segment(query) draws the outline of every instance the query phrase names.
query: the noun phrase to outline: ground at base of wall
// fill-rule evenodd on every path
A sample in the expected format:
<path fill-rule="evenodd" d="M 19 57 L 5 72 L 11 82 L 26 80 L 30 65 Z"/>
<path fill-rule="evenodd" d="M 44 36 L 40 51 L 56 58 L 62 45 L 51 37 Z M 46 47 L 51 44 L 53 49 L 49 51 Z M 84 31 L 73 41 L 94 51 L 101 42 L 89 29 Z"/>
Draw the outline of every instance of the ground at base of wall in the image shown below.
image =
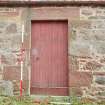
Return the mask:
<path fill-rule="evenodd" d="M 35 104 L 31 102 L 33 102 L 31 98 L 29 97 L 18 97 L 14 96 L 10 97 L 6 96 L 0 96 L 0 105 L 35 105 Z"/>
<path fill-rule="evenodd" d="M 34 99 L 33 99 L 28 96 L 23 97 L 15 96 L 11 97 L 5 96 L 0 96 L 0 105 L 59 105 L 57 104 L 50 104 L 50 97 L 45 99 L 46 100 L 41 101 Z M 71 105 L 105 105 L 105 101 L 99 101 L 97 102 L 91 99 L 87 98 L 78 99 L 77 97 L 71 97 Z"/>
<path fill-rule="evenodd" d="M 79 97 L 72 96 L 71 99 L 71 101 L 72 105 L 105 105 L 105 100 L 103 99 L 98 99 L 86 97 L 81 97 L 83 98 Z"/>

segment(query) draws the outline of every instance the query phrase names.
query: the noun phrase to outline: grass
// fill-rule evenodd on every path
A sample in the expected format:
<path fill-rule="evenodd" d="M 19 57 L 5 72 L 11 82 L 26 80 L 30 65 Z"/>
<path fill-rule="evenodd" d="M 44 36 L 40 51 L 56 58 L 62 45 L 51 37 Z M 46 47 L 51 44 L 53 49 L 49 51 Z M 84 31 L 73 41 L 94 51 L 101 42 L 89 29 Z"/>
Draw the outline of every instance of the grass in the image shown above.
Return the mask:
<path fill-rule="evenodd" d="M 0 105 L 35 105 L 32 101 L 32 99 L 28 97 L 10 97 L 4 96 L 0 96 Z"/>
<path fill-rule="evenodd" d="M 49 102 L 49 100 L 47 99 L 41 102 L 40 102 L 36 100 L 32 100 L 31 98 L 27 96 L 28 97 L 19 97 L 13 96 L 15 97 L 0 96 L 0 105 L 50 105 Z M 72 105 L 105 105 L 105 101 L 103 101 L 97 102 L 87 98 L 82 99 L 80 98 L 75 97 L 71 97 L 71 101 Z"/>

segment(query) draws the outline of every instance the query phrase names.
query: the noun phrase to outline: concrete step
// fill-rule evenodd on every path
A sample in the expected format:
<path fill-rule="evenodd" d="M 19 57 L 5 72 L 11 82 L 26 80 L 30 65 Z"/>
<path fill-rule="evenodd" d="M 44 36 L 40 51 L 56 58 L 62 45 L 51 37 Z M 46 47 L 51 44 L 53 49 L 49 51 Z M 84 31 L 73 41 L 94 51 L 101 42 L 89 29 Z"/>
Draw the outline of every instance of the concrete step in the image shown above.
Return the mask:
<path fill-rule="evenodd" d="M 63 102 L 50 102 L 51 105 L 71 105 L 71 103 Z"/>
<path fill-rule="evenodd" d="M 70 105 L 70 97 L 68 96 L 43 96 L 39 95 L 41 96 L 37 95 L 35 95 L 31 96 L 31 97 L 36 100 L 42 101 L 47 99 L 51 104 L 52 105 L 56 105 L 54 104 L 59 105 L 61 105 L 59 104 L 64 105 Z"/>
<path fill-rule="evenodd" d="M 68 96 L 51 96 L 50 99 L 51 102 L 70 102 L 70 97 Z"/>

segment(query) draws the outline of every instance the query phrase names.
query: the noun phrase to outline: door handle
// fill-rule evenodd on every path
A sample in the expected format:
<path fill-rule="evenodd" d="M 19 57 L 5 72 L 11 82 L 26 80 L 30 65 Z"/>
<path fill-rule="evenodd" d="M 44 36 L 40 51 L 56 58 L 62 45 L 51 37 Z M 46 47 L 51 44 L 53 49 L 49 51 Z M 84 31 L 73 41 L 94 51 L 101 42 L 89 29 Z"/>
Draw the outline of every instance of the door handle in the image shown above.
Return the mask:
<path fill-rule="evenodd" d="M 40 60 L 39 59 L 39 57 L 36 57 L 36 61 Z"/>

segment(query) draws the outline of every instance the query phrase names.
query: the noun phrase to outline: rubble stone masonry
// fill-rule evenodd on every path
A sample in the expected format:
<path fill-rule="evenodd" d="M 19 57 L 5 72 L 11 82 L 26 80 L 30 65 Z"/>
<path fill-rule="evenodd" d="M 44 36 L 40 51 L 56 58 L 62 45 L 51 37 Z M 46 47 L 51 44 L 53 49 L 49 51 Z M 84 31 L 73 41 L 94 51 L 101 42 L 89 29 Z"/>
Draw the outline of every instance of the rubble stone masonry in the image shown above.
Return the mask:
<path fill-rule="evenodd" d="M 25 26 L 25 37 L 24 41 L 25 53 L 24 65 L 23 86 L 24 95 L 30 94 L 29 93 L 29 82 L 30 84 L 29 76 L 31 68 L 31 56 L 30 58 L 31 43 L 30 39 L 31 35 L 31 30 L 29 26 L 32 20 L 68 20 L 68 45 L 69 75 L 69 86 L 70 94 L 75 94 L 79 96 L 86 96 L 98 98 L 105 98 L 105 8 L 103 7 L 79 6 L 81 7 L 33 7 L 29 8 L 23 7 L 0 7 L 0 94 L 15 95 L 19 95 L 19 88 L 20 72 L 19 53 L 20 55 L 21 42 L 22 24 L 26 25 Z M 8 88 L 7 86 L 8 83 Z"/>

